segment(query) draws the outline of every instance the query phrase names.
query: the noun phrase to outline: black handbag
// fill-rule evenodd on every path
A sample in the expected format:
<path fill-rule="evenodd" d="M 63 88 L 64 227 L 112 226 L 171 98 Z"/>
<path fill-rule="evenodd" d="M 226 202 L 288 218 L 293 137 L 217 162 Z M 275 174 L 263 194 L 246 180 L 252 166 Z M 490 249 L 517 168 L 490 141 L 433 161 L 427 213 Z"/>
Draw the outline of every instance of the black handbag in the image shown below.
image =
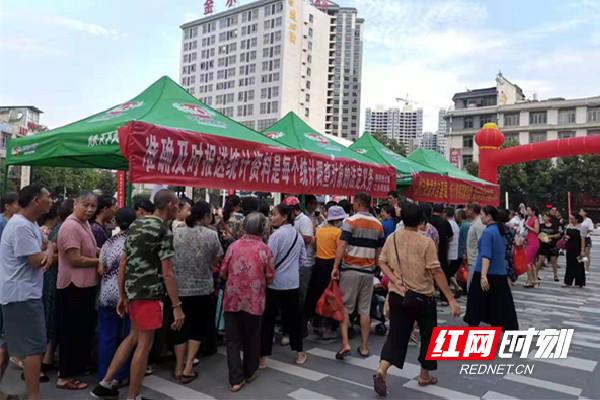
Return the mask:
<path fill-rule="evenodd" d="M 396 233 L 394 233 L 393 238 L 394 246 L 399 270 L 400 276 L 402 280 L 404 288 L 406 289 L 402 305 L 406 310 L 417 311 L 421 311 L 426 310 L 433 300 L 433 297 L 428 296 L 414 291 L 408 288 L 407 287 L 401 272 L 401 265 L 398 251 L 396 241 Z"/>

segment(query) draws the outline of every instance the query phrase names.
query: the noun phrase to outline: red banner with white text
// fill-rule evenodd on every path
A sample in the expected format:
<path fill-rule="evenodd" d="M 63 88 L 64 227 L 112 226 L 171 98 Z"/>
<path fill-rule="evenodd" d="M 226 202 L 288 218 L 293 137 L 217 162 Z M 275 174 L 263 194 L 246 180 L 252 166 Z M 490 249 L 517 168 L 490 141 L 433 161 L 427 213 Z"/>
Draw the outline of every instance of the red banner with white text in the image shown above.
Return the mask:
<path fill-rule="evenodd" d="M 418 173 L 420 174 L 413 176 L 412 186 L 403 193 L 408 197 L 420 201 L 453 204 L 466 204 L 470 202 L 477 202 L 481 204 L 498 206 L 500 201 L 499 196 L 499 186 L 491 184 L 486 185 L 481 183 L 427 173 Z"/>
<path fill-rule="evenodd" d="M 163 127 L 138 121 L 127 124 L 119 129 L 119 141 L 122 153 L 129 160 L 129 178 L 132 183 L 156 183 L 207 188 L 311 194 L 352 195 L 363 190 L 375 197 L 386 197 L 388 191 L 395 190 L 396 173 L 393 168 L 346 159 L 329 157 L 300 150 L 287 149 L 233 138 Z"/>

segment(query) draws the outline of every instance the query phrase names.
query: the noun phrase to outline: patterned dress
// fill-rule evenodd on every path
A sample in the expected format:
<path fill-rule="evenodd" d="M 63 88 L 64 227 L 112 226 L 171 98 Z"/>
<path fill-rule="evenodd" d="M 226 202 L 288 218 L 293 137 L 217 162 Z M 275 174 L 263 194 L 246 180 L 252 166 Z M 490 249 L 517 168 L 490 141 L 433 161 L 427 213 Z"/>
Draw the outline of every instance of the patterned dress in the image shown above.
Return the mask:
<path fill-rule="evenodd" d="M 507 274 L 513 283 L 516 281 L 518 277 L 515 271 L 514 266 L 513 252 L 514 246 L 515 234 L 513 230 L 508 227 L 508 224 L 506 228 L 505 238 L 506 246 L 505 255 L 505 259 L 507 271 Z"/>

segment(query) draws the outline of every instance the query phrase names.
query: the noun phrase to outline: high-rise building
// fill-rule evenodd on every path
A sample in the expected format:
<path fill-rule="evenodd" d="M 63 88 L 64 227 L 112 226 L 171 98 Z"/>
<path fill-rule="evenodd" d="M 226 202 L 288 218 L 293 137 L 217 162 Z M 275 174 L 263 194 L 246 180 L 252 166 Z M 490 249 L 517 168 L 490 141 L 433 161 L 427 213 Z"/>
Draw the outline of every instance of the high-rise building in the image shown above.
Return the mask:
<path fill-rule="evenodd" d="M 354 140 L 358 138 L 360 125 L 360 109 L 363 33 L 363 19 L 357 17 L 357 9 L 348 7 L 342 7 L 332 2 L 323 1 L 319 4 L 329 3 L 321 8 L 331 16 L 331 23 L 329 37 L 329 59 L 327 97 L 327 106 L 325 128 L 325 133 L 344 138 Z"/>
<path fill-rule="evenodd" d="M 447 131 L 447 126 L 445 118 L 446 112 L 446 110 L 442 109 L 440 109 L 438 113 L 438 132 L 444 135 Z"/>
<path fill-rule="evenodd" d="M 47 129 L 40 124 L 40 116 L 43 112 L 35 106 L 28 105 L 24 106 L 0 106 L 0 158 L 6 157 L 6 146 L 9 139 L 35 133 Z"/>
<path fill-rule="evenodd" d="M 554 98 L 539 101 L 534 94 L 533 99 L 526 99 L 520 87 L 512 83 L 499 73 L 496 78 L 496 86 L 457 93 L 453 96 L 454 109 L 448 111 L 445 116 L 448 125 L 447 134 L 447 146 L 450 159 L 457 165 L 465 165 L 472 161 L 478 161 L 479 151 L 473 137 L 486 122 L 495 122 L 508 140 L 512 139 L 522 144 L 534 143 L 548 140 L 600 134 L 600 96 L 576 99 Z"/>
<path fill-rule="evenodd" d="M 331 26 L 331 17 L 303 0 L 260 0 L 190 22 L 180 26 L 183 32 L 180 83 L 192 94 L 218 111 L 258 131 L 262 131 L 288 112 L 293 111 L 313 127 L 321 132 L 325 130 L 327 101 L 329 54 L 329 41 Z"/>
<path fill-rule="evenodd" d="M 369 108 L 366 109 L 366 114 L 365 131 L 372 133 L 380 133 L 385 134 L 388 138 L 396 140 L 402 143 L 409 152 L 418 146 L 418 139 L 422 136 L 423 130 L 423 110 L 420 108 L 414 111 L 410 105 L 406 105 L 403 109 L 397 108 L 391 108 L 387 109 L 382 106 L 377 106 L 373 109 Z"/>

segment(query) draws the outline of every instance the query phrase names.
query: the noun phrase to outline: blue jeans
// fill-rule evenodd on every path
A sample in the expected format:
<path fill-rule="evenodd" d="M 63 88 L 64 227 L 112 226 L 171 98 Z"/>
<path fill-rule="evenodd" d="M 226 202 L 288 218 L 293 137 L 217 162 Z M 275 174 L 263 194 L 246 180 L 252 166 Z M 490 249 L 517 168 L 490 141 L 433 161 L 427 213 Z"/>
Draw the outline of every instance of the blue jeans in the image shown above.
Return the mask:
<path fill-rule="evenodd" d="M 97 335 L 98 341 L 97 355 L 98 363 L 98 382 L 103 379 L 115 353 L 118 346 L 125 337 L 129 334 L 130 328 L 130 321 L 128 317 L 121 319 L 116 312 L 115 307 L 105 307 L 99 306 L 98 313 Z M 129 371 L 131 359 L 119 369 L 114 379 L 121 380 L 126 379 L 129 375 Z"/>

